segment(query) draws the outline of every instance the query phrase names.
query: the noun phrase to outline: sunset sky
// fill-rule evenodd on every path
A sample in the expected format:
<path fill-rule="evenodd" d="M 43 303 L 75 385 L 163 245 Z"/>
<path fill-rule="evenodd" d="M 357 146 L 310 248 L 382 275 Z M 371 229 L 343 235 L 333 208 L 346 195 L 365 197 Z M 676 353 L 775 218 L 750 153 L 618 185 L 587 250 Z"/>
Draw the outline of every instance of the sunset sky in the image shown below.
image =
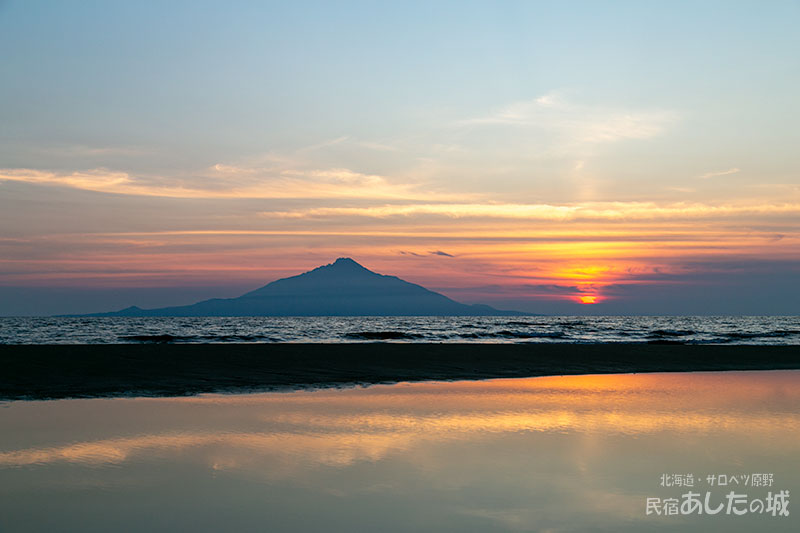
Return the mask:
<path fill-rule="evenodd" d="M 184 304 L 211 297 L 228 297 L 347 256 L 377 272 L 396 275 L 468 303 L 552 314 L 800 314 L 800 2 L 262 2 L 121 2 L 0 0 L 0 315 L 73 313 Z"/>

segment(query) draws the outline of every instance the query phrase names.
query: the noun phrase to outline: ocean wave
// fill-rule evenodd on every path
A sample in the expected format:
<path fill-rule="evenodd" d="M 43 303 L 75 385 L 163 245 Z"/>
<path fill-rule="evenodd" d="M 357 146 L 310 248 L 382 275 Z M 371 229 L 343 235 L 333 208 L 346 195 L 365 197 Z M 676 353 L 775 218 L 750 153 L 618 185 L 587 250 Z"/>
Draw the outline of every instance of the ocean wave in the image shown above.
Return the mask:
<path fill-rule="evenodd" d="M 549 343 L 553 342 L 606 343 L 637 343 L 673 341 L 689 344 L 769 344 L 800 345 L 800 317 L 540 317 L 215 317 L 109 317 L 78 318 L 62 317 L 22 317 L 0 318 L 0 344 L 109 344 L 126 343 L 159 344 L 317 342 L 332 343 L 362 342 L 453 343 Z"/>
<path fill-rule="evenodd" d="M 280 339 L 263 335 L 238 335 L 234 334 L 226 335 L 188 335 L 157 334 L 153 335 L 124 335 L 119 337 L 120 340 L 131 342 L 160 344 L 183 343 L 226 343 L 224 342 L 239 343 L 272 342 L 280 342 Z"/>
<path fill-rule="evenodd" d="M 519 332 L 507 330 L 500 331 L 492 331 L 477 333 L 463 333 L 457 336 L 463 338 L 486 339 L 491 338 L 512 338 L 521 339 L 544 338 L 563 338 L 566 336 L 564 332 Z"/>
<path fill-rule="evenodd" d="M 159 334 L 155 335 L 125 335 L 118 337 L 122 340 L 143 343 L 168 344 L 168 343 L 183 342 L 197 338 L 194 336 L 179 336 L 167 334 Z"/>
<path fill-rule="evenodd" d="M 649 337 L 679 337 L 695 335 L 699 332 L 692 330 L 679 330 L 661 329 L 657 329 L 659 330 L 654 330 L 649 333 Z"/>
<path fill-rule="evenodd" d="M 409 332 L 395 331 L 362 331 L 360 332 L 353 332 L 343 335 L 343 338 L 363 340 L 391 340 L 414 339 L 419 339 L 425 336 Z"/>
<path fill-rule="evenodd" d="M 549 324 L 537 321 L 537 322 L 514 321 L 510 321 L 505 324 L 506 326 L 519 327 L 519 326 L 526 327 L 537 327 L 546 326 Z"/>
<path fill-rule="evenodd" d="M 564 321 L 557 323 L 561 327 L 571 328 L 582 327 L 588 324 L 584 321 L 580 320 L 576 320 L 572 321 Z"/>
<path fill-rule="evenodd" d="M 800 331 L 796 330 L 773 330 L 775 331 L 761 332 L 734 332 L 724 333 L 723 336 L 732 339 L 745 339 L 768 338 L 778 338 L 792 336 L 800 334 Z"/>

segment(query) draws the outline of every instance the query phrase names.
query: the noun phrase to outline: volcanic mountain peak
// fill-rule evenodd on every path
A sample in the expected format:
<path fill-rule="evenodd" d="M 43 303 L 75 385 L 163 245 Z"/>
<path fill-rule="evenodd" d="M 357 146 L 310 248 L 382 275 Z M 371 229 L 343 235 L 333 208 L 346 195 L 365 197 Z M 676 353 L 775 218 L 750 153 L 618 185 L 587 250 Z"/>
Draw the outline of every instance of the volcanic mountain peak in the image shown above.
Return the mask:
<path fill-rule="evenodd" d="M 395 276 L 382 275 L 369 270 L 350 258 L 340 257 L 334 262 L 295 276 L 277 280 L 236 298 L 205 300 L 192 305 L 154 309 L 142 309 L 131 307 L 117 312 L 100 314 L 104 316 L 409 316 L 508 315 L 523 314 L 511 311 L 500 311 L 484 305 L 465 305 L 416 284 L 405 281 Z"/>

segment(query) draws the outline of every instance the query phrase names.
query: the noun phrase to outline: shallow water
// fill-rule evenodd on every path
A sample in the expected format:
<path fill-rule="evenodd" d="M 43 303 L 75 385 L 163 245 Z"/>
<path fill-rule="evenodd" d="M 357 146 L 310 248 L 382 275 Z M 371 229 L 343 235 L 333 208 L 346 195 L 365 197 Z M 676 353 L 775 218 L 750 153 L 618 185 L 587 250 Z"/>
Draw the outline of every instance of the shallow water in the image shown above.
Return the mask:
<path fill-rule="evenodd" d="M 647 498 L 670 499 L 694 491 L 717 507 L 732 489 L 750 502 L 784 490 L 800 495 L 800 371 L 578 376 L 442 383 L 398 384 L 355 389 L 160 399 L 103 399 L 4 403 L 0 412 L 0 531 L 503 531 L 664 530 L 797 531 L 799 522 L 790 502 L 787 517 L 764 513 L 647 515 Z M 693 474 L 694 487 L 660 485 L 677 475 Z M 753 486 L 753 474 L 772 474 L 772 486 Z M 727 486 L 719 486 L 719 475 L 729 477 Z"/>
<path fill-rule="evenodd" d="M 800 316 L 609 316 L 433 317 L 161 317 L 151 318 L 115 317 L 0 317 L 0 344 L 211 343 L 321 342 L 326 343 L 360 342 L 513 343 L 604 343 L 625 342 L 691 344 L 779 344 L 800 345 Z"/>

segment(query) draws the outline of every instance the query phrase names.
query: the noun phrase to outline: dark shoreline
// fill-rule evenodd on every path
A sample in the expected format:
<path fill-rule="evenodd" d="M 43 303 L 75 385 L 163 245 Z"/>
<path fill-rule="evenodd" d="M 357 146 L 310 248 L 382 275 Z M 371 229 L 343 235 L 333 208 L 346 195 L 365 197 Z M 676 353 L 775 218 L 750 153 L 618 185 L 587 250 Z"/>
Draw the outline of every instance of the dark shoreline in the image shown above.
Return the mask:
<path fill-rule="evenodd" d="M 0 400 L 22 400 L 127 396 L 179 396 L 210 392 L 236 392 L 432 380 L 467 380 L 556 375 L 662 372 L 800 369 L 800 346 L 604 344 L 446 344 L 354 343 L 349 344 L 144 344 L 90 345 L 0 345 Z"/>

